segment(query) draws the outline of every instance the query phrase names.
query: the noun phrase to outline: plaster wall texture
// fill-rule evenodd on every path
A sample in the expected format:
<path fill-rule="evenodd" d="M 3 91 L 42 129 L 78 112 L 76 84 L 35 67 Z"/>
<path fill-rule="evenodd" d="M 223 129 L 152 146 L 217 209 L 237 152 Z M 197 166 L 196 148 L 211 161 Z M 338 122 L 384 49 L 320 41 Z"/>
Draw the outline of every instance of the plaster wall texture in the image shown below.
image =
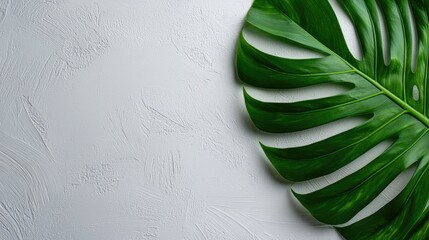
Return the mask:
<path fill-rule="evenodd" d="M 234 60 L 236 40 L 252 0 L 227 1 L 191 0 L 0 0 L 0 240 L 75 240 L 236 239 L 277 240 L 340 239 L 333 229 L 324 227 L 307 216 L 289 195 L 290 185 L 274 178 L 257 141 L 285 146 L 308 144 L 359 124 L 360 119 L 351 119 L 301 133 L 274 136 L 256 131 L 248 119 L 242 98 L 242 86 L 235 77 Z M 291 101 L 334 94 L 343 90 L 327 86 L 320 86 L 316 89 L 305 89 L 268 95 L 256 89 L 248 90 L 259 96 L 268 96 Z M 268 50 L 282 51 L 272 43 Z M 255 43 L 267 41 L 253 36 Z"/>

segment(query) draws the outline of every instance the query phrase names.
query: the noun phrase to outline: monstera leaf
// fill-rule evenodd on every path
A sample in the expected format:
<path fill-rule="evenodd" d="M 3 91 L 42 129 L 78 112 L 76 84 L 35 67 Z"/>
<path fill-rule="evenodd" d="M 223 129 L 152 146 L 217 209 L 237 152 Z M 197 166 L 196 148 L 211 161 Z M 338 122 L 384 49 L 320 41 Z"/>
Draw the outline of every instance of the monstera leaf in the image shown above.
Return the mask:
<path fill-rule="evenodd" d="M 321 58 L 301 59 L 292 59 L 267 54 L 251 45 L 242 34 L 238 43 L 236 65 L 239 78 L 246 84 L 261 88 L 274 89 L 289 89 L 327 83 L 346 86 L 350 89 L 336 96 L 290 103 L 266 102 L 256 99 L 244 92 L 246 106 L 251 119 L 257 128 L 266 132 L 281 133 L 303 130 L 349 117 L 361 116 L 368 119 L 359 126 L 310 145 L 291 148 L 275 148 L 262 145 L 264 152 L 275 168 L 285 179 L 295 182 L 305 181 L 329 174 L 351 163 L 383 141 L 389 140 L 393 142 L 384 152 L 359 170 L 323 188 L 310 193 L 302 194 L 292 191 L 297 200 L 319 221 L 333 226 L 347 239 L 429 239 L 429 212 L 428 208 L 429 192 L 429 123 L 428 72 L 429 30 L 428 22 L 429 0 L 337 0 L 353 24 L 362 48 L 362 59 L 356 59 L 349 51 L 334 11 L 328 0 L 255 0 L 246 18 L 246 27 L 256 29 L 267 36 L 285 43 L 322 54 Z M 405 188 L 394 198 L 373 214 L 349 225 L 340 225 L 347 222 L 378 196 L 394 179 L 412 165 L 417 167 Z M 378 19 L 384 19 L 387 33 L 387 55 L 383 50 L 382 22 Z M 413 53 L 413 42 L 417 43 L 415 55 Z M 413 41 L 413 26 L 417 30 Z"/>

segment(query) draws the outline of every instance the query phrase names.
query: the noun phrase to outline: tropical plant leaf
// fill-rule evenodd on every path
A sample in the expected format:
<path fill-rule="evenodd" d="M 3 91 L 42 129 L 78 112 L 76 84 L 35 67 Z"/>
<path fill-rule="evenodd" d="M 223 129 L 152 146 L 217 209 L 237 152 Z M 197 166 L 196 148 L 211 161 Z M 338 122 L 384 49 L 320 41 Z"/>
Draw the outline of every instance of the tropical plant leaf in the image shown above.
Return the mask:
<path fill-rule="evenodd" d="M 333 226 L 347 239 L 429 239 L 429 212 L 428 207 L 429 191 L 429 98 L 428 93 L 429 43 L 428 0 L 337 0 L 354 25 L 362 50 L 363 59 L 356 59 L 349 50 L 335 13 L 327 0 L 255 0 L 246 18 L 246 27 L 253 28 L 274 39 L 322 54 L 321 58 L 301 59 L 291 59 L 268 54 L 254 47 L 241 33 L 237 49 L 236 66 L 238 75 L 242 82 L 259 88 L 276 89 L 289 89 L 325 83 L 345 85 L 351 89 L 338 95 L 317 99 L 290 103 L 266 102 L 253 98 L 244 90 L 246 107 L 252 121 L 257 128 L 266 132 L 281 133 L 303 130 L 350 117 L 363 116 L 368 119 L 357 127 L 310 145 L 291 148 L 275 148 L 262 145 L 264 152 L 275 168 L 285 179 L 295 182 L 305 181 L 332 173 L 350 163 L 382 142 L 388 140 L 394 141 L 384 152 L 362 168 L 334 183 L 311 193 L 303 194 L 292 191 L 297 200 L 319 221 Z M 373 214 L 348 226 L 342 226 L 372 201 L 399 175 L 413 165 L 417 167 L 405 188 L 392 200 Z M 383 52 L 381 18 L 385 20 L 387 34 L 388 54 Z M 413 27 L 415 23 L 417 51 L 413 62 Z"/>

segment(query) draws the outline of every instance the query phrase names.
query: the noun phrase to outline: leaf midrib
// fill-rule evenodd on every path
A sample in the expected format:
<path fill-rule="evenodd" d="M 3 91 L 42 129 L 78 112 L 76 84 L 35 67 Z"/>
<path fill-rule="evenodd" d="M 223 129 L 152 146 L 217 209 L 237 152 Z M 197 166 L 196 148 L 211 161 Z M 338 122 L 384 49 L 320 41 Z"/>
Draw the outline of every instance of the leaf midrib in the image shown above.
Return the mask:
<path fill-rule="evenodd" d="M 280 10 L 281 13 L 294 24 L 301 28 L 305 32 L 311 36 L 324 47 L 332 54 L 337 57 L 358 74 L 367 80 L 381 91 L 393 101 L 405 110 L 412 114 L 416 118 L 421 122 L 429 129 L 429 120 L 427 117 L 416 110 L 403 100 L 392 93 L 383 86 L 373 79 L 358 69 L 342 57 L 340 56 L 334 51 L 321 42 L 310 33 L 303 28 L 287 15 L 284 11 Z M 247 20 L 247 23 L 262 31 L 272 35 L 272 34 L 264 30 Z"/>
<path fill-rule="evenodd" d="M 427 127 L 429 127 L 429 119 L 418 111 L 416 110 L 407 103 L 385 88 L 380 84 L 370 77 L 356 68 L 341 57 L 338 54 L 334 53 L 341 60 L 351 68 L 356 71 L 356 73 L 367 80 L 371 83 L 397 104 L 410 113 Z"/>

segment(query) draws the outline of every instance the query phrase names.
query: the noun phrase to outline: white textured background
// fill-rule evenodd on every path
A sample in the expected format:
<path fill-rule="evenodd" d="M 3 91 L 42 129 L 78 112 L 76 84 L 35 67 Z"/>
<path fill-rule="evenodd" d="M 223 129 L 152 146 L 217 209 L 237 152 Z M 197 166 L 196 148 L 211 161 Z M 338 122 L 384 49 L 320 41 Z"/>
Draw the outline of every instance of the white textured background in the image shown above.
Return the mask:
<path fill-rule="evenodd" d="M 339 124 L 297 134 L 271 136 L 254 130 L 246 115 L 242 98 L 242 87 L 234 74 L 234 58 L 236 41 L 251 0 L 151 0 L 0 0 L 0 240 L 85 240 L 226 239 L 279 240 L 340 239 L 332 228 L 322 227 L 304 214 L 289 196 L 290 185 L 277 180 L 266 163 L 258 142 L 300 145 L 316 141 L 359 123 L 359 119 L 346 120 Z M 275 95 L 290 100 L 334 94 L 342 89 L 322 87 L 317 91 L 308 89 Z M 263 93 L 250 90 L 257 95 Z"/>

